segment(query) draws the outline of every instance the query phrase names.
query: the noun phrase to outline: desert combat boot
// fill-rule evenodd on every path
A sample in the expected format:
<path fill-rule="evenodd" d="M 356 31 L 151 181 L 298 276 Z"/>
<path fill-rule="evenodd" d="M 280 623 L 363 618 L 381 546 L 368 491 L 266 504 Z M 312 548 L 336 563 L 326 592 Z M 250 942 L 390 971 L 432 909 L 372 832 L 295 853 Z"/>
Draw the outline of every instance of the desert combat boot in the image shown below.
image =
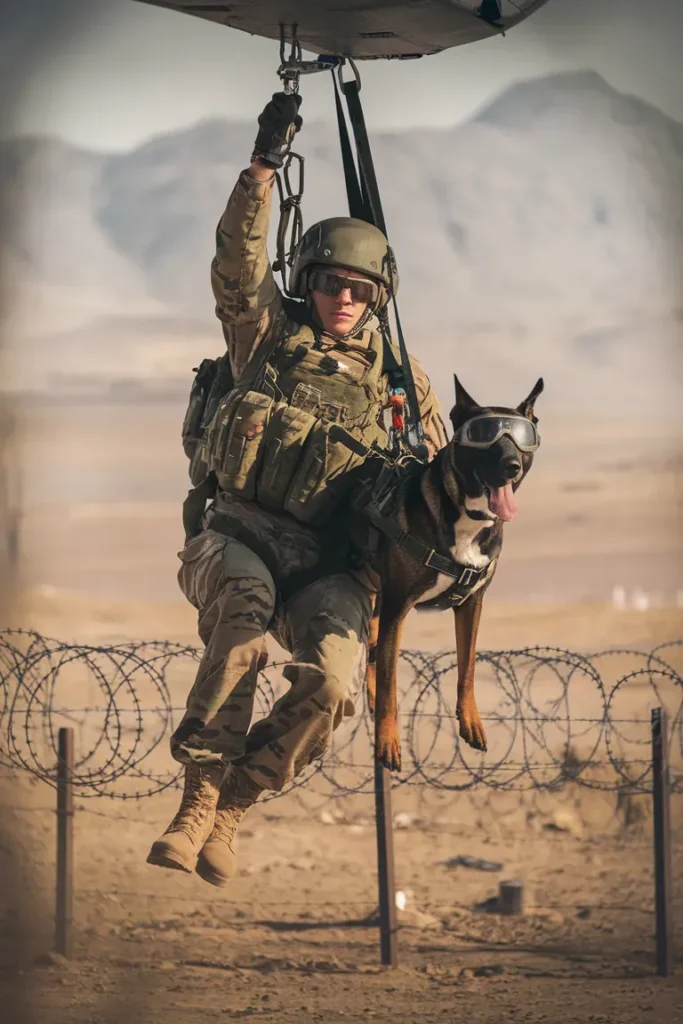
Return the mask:
<path fill-rule="evenodd" d="M 215 814 L 220 792 L 220 784 L 226 770 L 223 766 L 202 767 L 188 764 L 185 768 L 185 779 L 180 808 L 161 838 L 154 843 L 147 858 L 147 863 L 171 869 L 182 870 L 191 874 L 194 870 L 198 854 L 213 828 Z"/>
<path fill-rule="evenodd" d="M 222 785 L 216 809 L 213 828 L 197 859 L 196 871 L 202 879 L 218 887 L 225 886 L 236 873 L 237 863 L 233 846 L 236 832 L 242 816 L 257 800 L 264 788 L 252 781 L 245 771 L 238 767 L 231 766 Z"/>

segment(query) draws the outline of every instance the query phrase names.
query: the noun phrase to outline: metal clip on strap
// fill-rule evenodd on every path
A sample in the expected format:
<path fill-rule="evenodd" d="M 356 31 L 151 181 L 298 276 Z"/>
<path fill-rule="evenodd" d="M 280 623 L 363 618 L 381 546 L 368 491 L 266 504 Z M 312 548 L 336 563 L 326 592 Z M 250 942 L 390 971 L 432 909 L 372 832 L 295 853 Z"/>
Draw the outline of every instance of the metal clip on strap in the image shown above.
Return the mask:
<path fill-rule="evenodd" d="M 287 156 L 280 175 L 278 171 L 275 176 L 280 200 L 280 218 L 278 226 L 276 245 L 277 257 L 273 264 L 273 270 L 281 272 L 284 292 L 291 297 L 286 268 L 291 268 L 295 250 L 301 238 L 303 227 L 301 204 L 304 188 L 304 157 L 291 151 Z M 299 162 L 299 179 L 297 192 L 293 192 L 290 175 L 290 170 L 293 159 Z"/>

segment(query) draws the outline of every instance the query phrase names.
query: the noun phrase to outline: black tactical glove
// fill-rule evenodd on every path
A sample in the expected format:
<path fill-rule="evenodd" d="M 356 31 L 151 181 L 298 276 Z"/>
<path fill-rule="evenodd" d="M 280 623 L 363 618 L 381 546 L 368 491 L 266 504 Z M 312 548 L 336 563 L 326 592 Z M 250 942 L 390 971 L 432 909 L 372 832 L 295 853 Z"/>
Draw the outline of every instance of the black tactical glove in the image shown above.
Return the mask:
<path fill-rule="evenodd" d="M 252 160 L 258 157 L 268 166 L 274 168 L 281 167 L 290 149 L 295 133 L 299 131 L 303 123 L 298 111 L 302 97 L 298 94 L 279 93 L 275 93 L 258 118 L 259 128 L 252 156 Z"/>

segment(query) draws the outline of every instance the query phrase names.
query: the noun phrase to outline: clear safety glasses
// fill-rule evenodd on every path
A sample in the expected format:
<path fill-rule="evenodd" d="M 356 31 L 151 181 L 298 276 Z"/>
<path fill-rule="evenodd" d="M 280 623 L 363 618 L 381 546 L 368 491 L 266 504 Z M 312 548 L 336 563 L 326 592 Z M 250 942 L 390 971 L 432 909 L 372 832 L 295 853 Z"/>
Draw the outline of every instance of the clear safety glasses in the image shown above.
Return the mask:
<path fill-rule="evenodd" d="M 523 416 L 503 416 L 492 412 L 475 416 L 468 420 L 455 432 L 454 439 L 460 445 L 476 448 L 489 448 L 505 435 L 509 436 L 518 449 L 524 452 L 533 452 L 540 446 L 540 438 L 535 423 Z"/>
<path fill-rule="evenodd" d="M 352 301 L 361 302 L 367 305 L 374 304 L 378 297 L 379 289 L 377 284 L 369 280 L 343 276 L 327 270 L 316 270 L 311 273 L 309 285 L 310 289 L 319 291 L 329 296 L 338 296 L 346 287 L 350 290 Z"/>

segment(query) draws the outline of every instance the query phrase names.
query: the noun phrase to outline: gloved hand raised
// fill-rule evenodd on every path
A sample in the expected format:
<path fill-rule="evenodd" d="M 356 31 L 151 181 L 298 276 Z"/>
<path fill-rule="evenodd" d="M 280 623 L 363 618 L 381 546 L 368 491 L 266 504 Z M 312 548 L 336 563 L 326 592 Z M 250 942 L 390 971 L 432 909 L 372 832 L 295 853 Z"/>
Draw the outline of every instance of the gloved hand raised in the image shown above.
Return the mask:
<path fill-rule="evenodd" d="M 290 149 L 295 133 L 299 131 L 303 122 L 298 110 L 302 99 L 300 94 L 275 93 L 258 118 L 259 128 L 252 156 L 252 160 L 258 157 L 269 167 L 281 167 Z"/>

